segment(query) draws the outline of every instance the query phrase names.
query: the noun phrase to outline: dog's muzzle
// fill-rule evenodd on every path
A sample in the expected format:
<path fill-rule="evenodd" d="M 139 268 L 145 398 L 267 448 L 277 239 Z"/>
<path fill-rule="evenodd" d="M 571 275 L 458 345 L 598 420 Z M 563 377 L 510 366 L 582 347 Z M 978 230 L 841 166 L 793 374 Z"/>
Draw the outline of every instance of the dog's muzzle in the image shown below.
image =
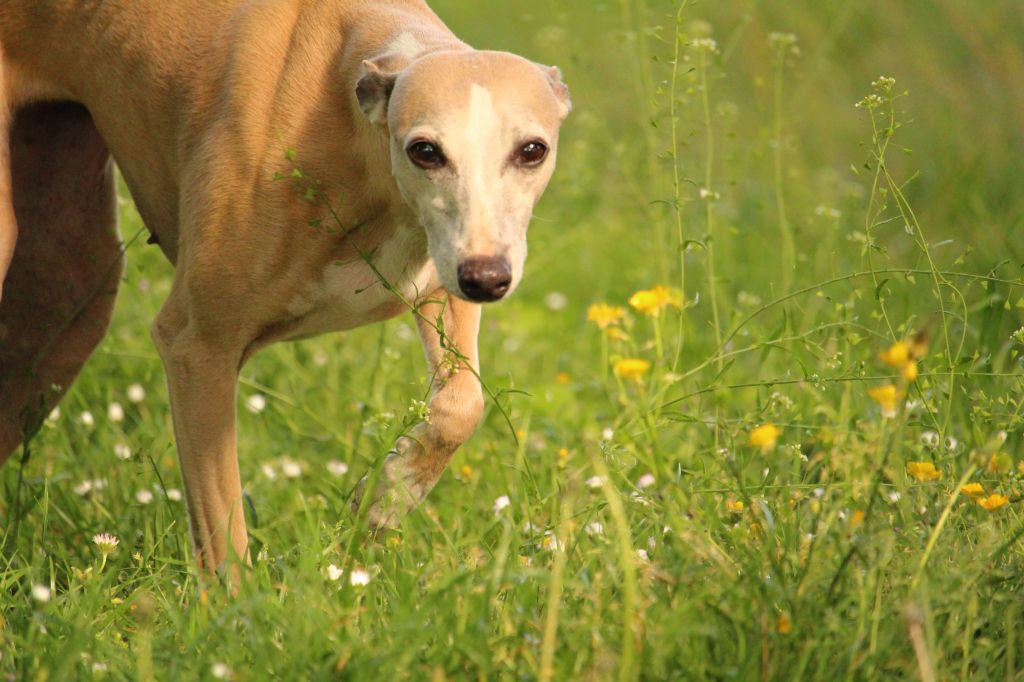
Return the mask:
<path fill-rule="evenodd" d="M 511 267 L 506 259 L 499 257 L 480 257 L 466 260 L 459 265 L 457 273 L 459 286 L 463 294 L 470 300 L 478 302 L 487 302 L 501 299 L 509 290 L 512 280 Z"/>

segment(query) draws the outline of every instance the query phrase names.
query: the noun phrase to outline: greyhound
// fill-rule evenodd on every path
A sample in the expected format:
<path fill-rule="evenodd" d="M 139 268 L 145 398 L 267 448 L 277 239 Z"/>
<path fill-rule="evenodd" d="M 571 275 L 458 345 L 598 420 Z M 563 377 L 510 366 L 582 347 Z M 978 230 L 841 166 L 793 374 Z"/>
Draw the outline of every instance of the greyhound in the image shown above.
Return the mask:
<path fill-rule="evenodd" d="M 431 372 L 430 419 L 396 441 L 366 502 L 371 525 L 392 526 L 433 488 L 455 450 L 474 432 L 484 408 L 476 348 L 482 304 L 509 295 L 522 278 L 528 221 L 554 170 L 560 126 L 572 107 L 559 71 L 508 53 L 476 50 L 457 39 L 422 0 L 134 0 L 2 0 L 0 18 L 0 462 L 8 457 L 58 402 L 108 327 L 121 272 L 124 247 L 116 229 L 115 160 L 153 240 L 176 267 L 172 289 L 151 328 L 152 337 L 165 368 L 196 559 L 201 570 L 215 571 L 231 559 L 249 562 L 236 445 L 237 376 L 248 358 L 270 343 L 352 328 L 413 311 Z"/>

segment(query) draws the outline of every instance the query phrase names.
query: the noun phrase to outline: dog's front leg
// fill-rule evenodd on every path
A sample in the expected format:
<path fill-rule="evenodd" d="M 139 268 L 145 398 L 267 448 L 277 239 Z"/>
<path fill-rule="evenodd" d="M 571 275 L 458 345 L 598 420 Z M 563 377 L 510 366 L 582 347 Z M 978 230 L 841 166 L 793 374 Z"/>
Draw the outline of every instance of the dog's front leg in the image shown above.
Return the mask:
<path fill-rule="evenodd" d="M 167 375 L 175 434 L 185 489 L 195 554 L 201 570 L 212 572 L 222 568 L 229 559 L 228 576 L 237 579 L 239 562 L 249 562 L 236 447 L 236 389 L 238 369 L 243 349 L 238 347 L 239 334 L 219 334 L 203 329 L 189 316 L 180 296 L 173 291 L 153 325 L 153 337 L 164 364 Z"/>
<path fill-rule="evenodd" d="M 375 486 L 368 518 L 372 527 L 392 527 L 433 489 L 455 450 L 473 434 L 483 414 L 484 402 L 478 374 L 479 367 L 477 345 L 481 306 L 464 301 L 439 290 L 431 297 L 432 301 L 421 306 L 416 318 L 431 375 L 431 392 L 428 421 L 419 424 L 407 435 L 400 438 L 386 460 Z M 363 494 L 361 487 L 354 502 L 357 509 Z"/>

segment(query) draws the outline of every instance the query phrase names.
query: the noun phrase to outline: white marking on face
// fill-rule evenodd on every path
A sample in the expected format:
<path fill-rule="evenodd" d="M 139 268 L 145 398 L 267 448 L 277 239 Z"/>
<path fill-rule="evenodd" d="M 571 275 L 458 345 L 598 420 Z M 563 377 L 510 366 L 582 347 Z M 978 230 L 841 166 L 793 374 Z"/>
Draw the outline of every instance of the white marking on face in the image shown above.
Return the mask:
<path fill-rule="evenodd" d="M 424 48 L 420 42 L 411 33 L 402 33 L 388 45 L 387 52 L 407 57 L 411 59 L 415 59 L 423 52 Z"/>
<path fill-rule="evenodd" d="M 470 91 L 468 119 L 461 155 L 469 166 L 465 169 L 467 185 L 472 202 L 469 215 L 465 215 L 467 231 L 464 247 L 473 253 L 465 255 L 494 255 L 494 234 L 481 233 L 492 227 L 497 217 L 494 204 L 496 183 L 488 183 L 486 161 L 490 160 L 490 150 L 502 142 L 497 132 L 499 122 L 490 90 L 478 84 L 473 84 Z"/>

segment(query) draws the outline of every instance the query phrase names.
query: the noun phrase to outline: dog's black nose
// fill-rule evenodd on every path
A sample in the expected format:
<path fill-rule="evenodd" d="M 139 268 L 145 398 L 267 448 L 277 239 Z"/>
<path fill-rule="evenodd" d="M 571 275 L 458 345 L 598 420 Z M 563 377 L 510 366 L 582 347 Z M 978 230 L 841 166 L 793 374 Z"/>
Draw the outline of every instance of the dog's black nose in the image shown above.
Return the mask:
<path fill-rule="evenodd" d="M 479 257 L 469 259 L 461 263 L 458 267 L 458 283 L 464 295 L 470 300 L 480 302 L 494 301 L 500 299 L 508 292 L 512 279 L 510 264 L 504 258 L 496 257 Z"/>

